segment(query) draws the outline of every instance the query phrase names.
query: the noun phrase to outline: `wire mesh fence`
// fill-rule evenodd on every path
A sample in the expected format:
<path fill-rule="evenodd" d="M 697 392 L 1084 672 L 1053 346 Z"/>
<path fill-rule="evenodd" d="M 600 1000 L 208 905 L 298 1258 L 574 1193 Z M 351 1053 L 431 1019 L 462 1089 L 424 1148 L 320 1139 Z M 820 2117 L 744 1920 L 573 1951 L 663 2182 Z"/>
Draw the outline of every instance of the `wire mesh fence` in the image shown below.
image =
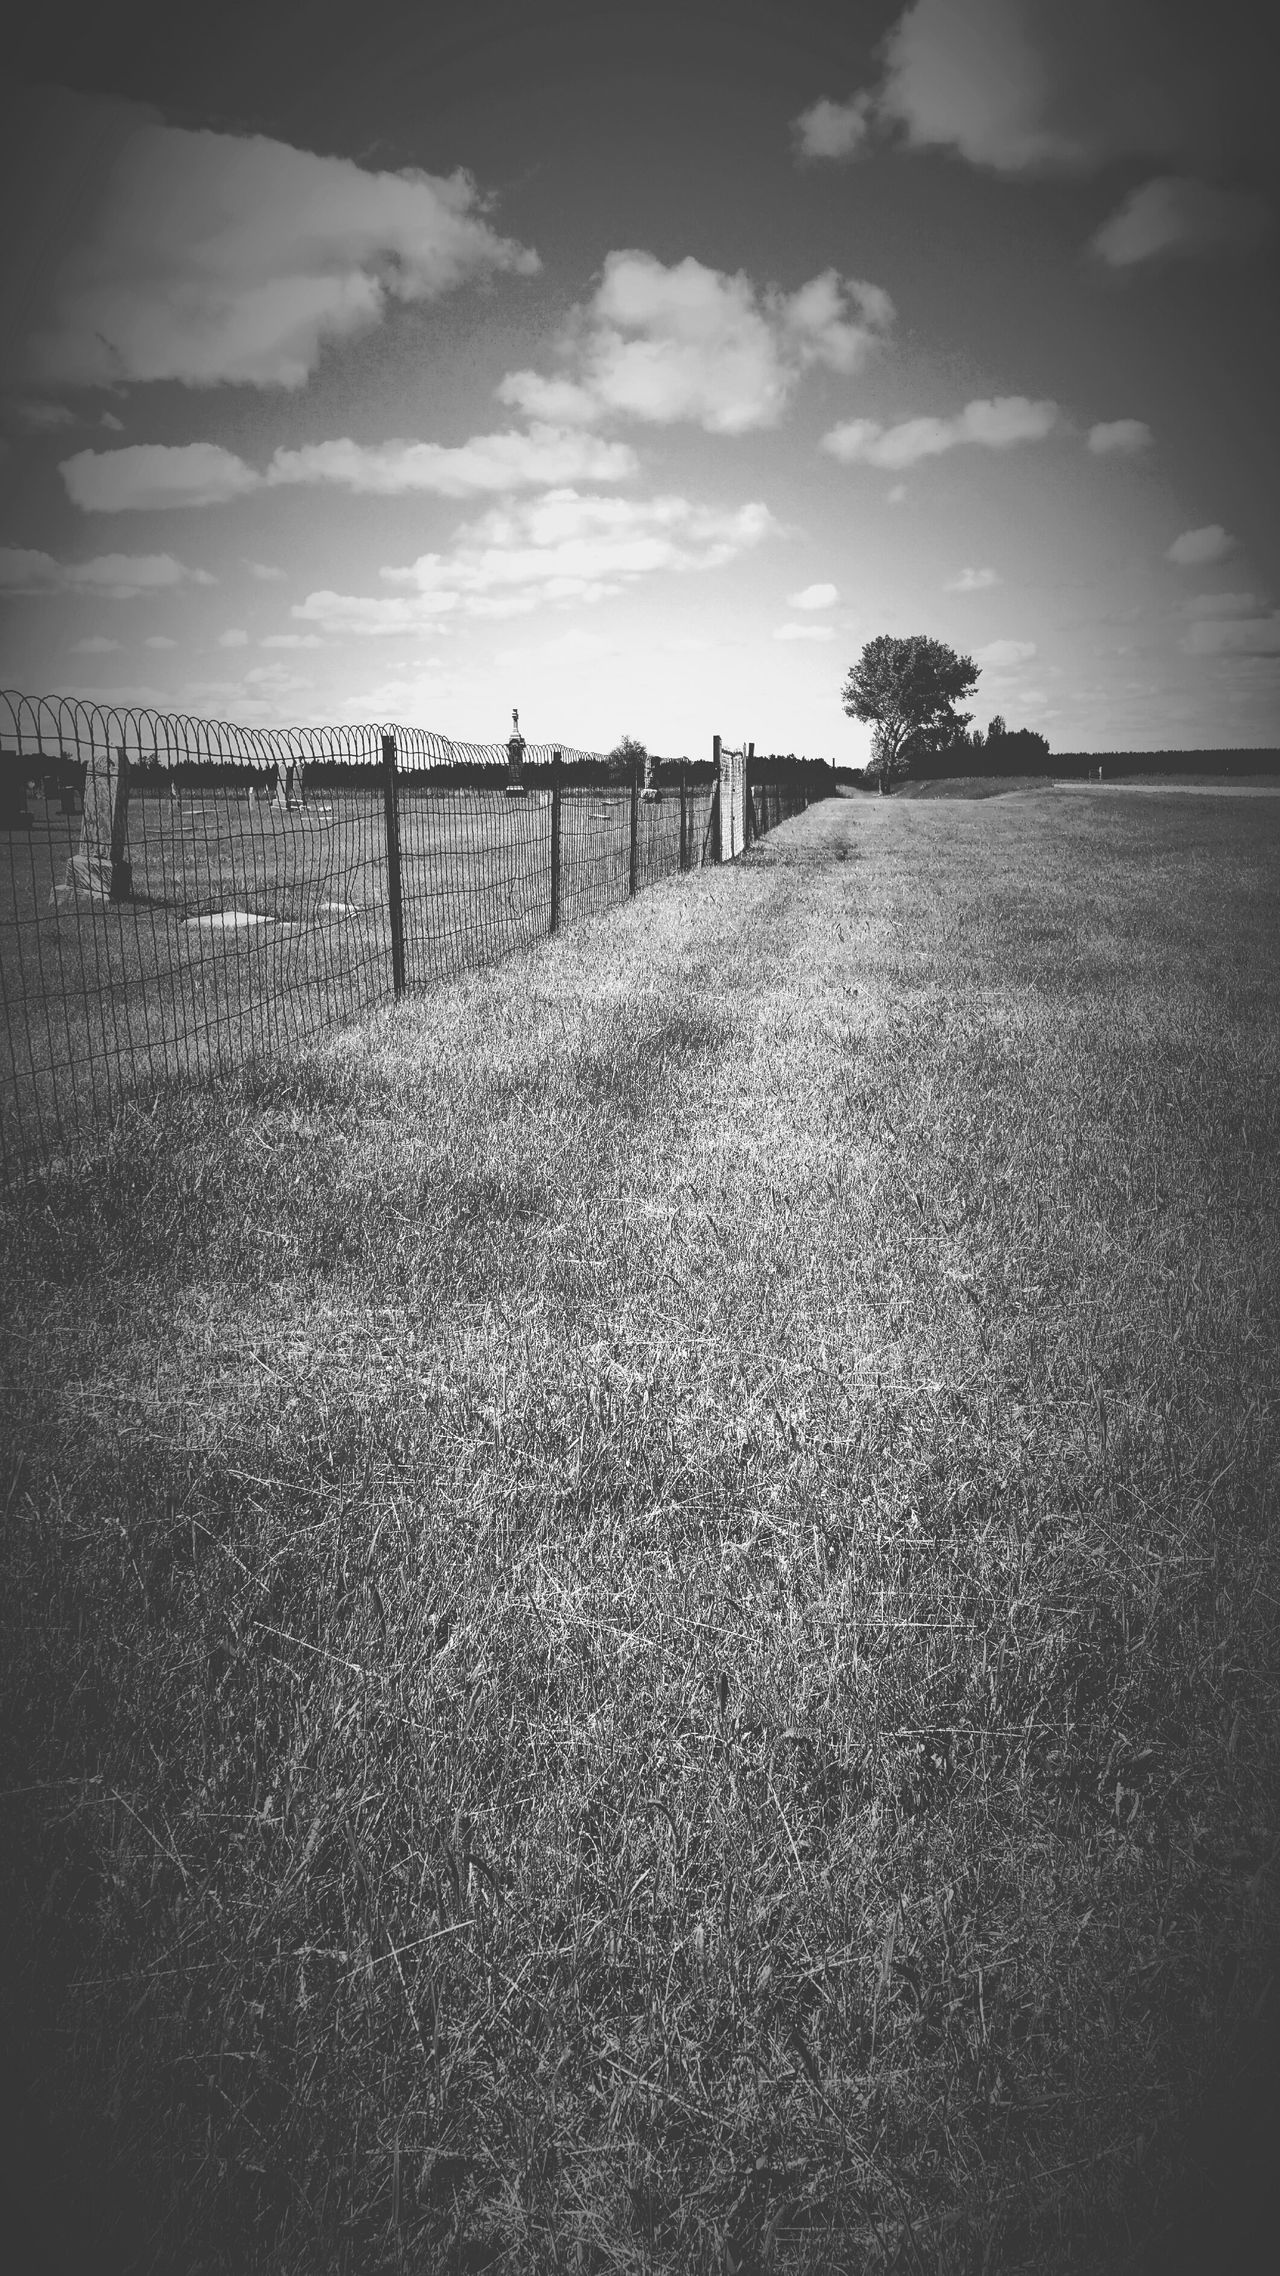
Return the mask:
<path fill-rule="evenodd" d="M 547 745 L 463 744 L 420 730 L 375 725 L 274 732 L 140 711 L 110 712 L 75 700 L 0 697 L 0 908 L 5 1077 L 0 1134 L 0 1180 L 7 1183 L 91 1145 L 130 1093 L 164 1078 L 194 1078 L 281 1051 L 410 990 L 530 946 L 561 925 L 599 913 L 665 875 L 727 858 L 832 787 L 826 765 L 715 751 L 711 763 L 647 760 L 642 774 L 601 754 Z M 735 766 L 742 782 L 740 824 L 722 827 L 722 790 Z"/>

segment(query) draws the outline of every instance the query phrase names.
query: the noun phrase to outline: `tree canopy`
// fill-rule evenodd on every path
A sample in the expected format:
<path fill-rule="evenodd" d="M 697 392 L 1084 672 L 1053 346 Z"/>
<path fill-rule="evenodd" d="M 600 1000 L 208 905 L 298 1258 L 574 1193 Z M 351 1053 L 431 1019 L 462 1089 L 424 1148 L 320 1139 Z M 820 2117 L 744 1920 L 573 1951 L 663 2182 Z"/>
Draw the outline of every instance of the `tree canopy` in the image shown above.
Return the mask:
<path fill-rule="evenodd" d="M 868 642 L 849 674 L 842 694 L 846 715 L 874 725 L 873 768 L 883 782 L 906 769 L 915 750 L 944 735 L 954 734 L 969 725 L 970 715 L 956 713 L 954 706 L 974 690 L 980 673 L 970 657 L 958 654 L 945 644 L 924 635 L 901 637 L 880 635 Z"/>

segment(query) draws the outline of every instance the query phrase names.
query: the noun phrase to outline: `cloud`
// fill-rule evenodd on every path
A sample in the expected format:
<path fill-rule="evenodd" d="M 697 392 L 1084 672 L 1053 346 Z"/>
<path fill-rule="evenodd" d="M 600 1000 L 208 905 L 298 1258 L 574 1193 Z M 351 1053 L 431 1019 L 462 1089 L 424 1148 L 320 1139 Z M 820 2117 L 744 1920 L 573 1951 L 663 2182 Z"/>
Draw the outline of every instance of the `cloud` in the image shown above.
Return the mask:
<path fill-rule="evenodd" d="M 1166 558 L 1181 567 L 1195 567 L 1207 565 L 1223 559 L 1234 547 L 1235 541 L 1218 523 L 1182 532 L 1167 549 Z"/>
<path fill-rule="evenodd" d="M 73 654 L 104 654 L 120 649 L 121 643 L 105 635 L 93 635 L 75 642 L 69 652 Z"/>
<path fill-rule="evenodd" d="M 973 660 L 983 668 L 999 671 L 1016 667 L 1028 661 L 1038 653 L 1036 643 L 1011 639 L 997 639 L 974 651 Z"/>
<path fill-rule="evenodd" d="M 862 93 L 843 103 L 821 98 L 793 122 L 798 154 L 804 159 L 827 159 L 841 161 L 863 154 L 867 146 L 873 106 L 870 93 Z"/>
<path fill-rule="evenodd" d="M 227 649 L 241 648 L 248 645 L 249 635 L 243 628 L 227 628 L 218 637 L 217 644 L 220 648 Z"/>
<path fill-rule="evenodd" d="M 86 511 L 148 510 L 217 504 L 277 485 L 329 486 L 360 494 L 388 496 L 427 493 L 453 498 L 506 492 L 522 487 L 629 480 L 639 469 L 631 447 L 583 433 L 539 426 L 524 434 L 516 431 L 477 437 L 457 447 L 403 439 L 365 446 L 345 438 L 276 451 L 263 474 L 218 444 L 200 443 L 181 446 L 137 445 L 102 453 L 84 450 L 61 464 L 60 471 L 71 500 Z"/>
<path fill-rule="evenodd" d="M 1264 657 L 1280 653 L 1280 614 L 1265 598 L 1251 591 L 1200 593 L 1185 602 L 1183 613 L 1190 621 L 1182 642 L 1183 650 L 1195 656 Z"/>
<path fill-rule="evenodd" d="M 323 643 L 320 636 L 313 634 L 277 633 L 263 637 L 259 643 L 262 648 L 289 650 L 314 650 L 322 647 Z"/>
<path fill-rule="evenodd" d="M 85 511 L 108 512 L 208 505 L 246 494 L 261 486 L 261 477 L 239 457 L 223 447 L 206 441 L 179 446 L 148 444 L 126 446 L 101 453 L 86 448 L 60 463 L 59 470 L 71 501 Z"/>
<path fill-rule="evenodd" d="M 177 649 L 178 642 L 169 636 L 159 635 L 147 636 L 143 644 L 152 650 L 163 651 Z"/>
<path fill-rule="evenodd" d="M 830 583 L 814 583 L 789 596 L 787 604 L 790 608 L 804 610 L 818 610 L 828 608 L 836 604 L 839 596 L 836 586 Z"/>
<path fill-rule="evenodd" d="M 192 583 L 211 585 L 216 580 L 206 571 L 189 569 L 168 554 L 131 557 L 118 553 L 63 565 L 44 552 L 15 548 L 0 548 L 0 588 L 11 593 L 44 594 L 83 590 L 114 599 L 132 598 Z"/>
<path fill-rule="evenodd" d="M 1263 616 L 1206 617 L 1191 624 L 1183 644 L 1190 654 L 1202 656 L 1280 656 L 1280 610 L 1273 610 Z"/>
<path fill-rule="evenodd" d="M 99 425 L 103 428 L 113 432 L 124 432 L 124 422 L 109 410 L 103 410 L 100 416 Z"/>
<path fill-rule="evenodd" d="M 55 401 L 19 398 L 11 401 L 7 408 L 18 425 L 30 433 L 52 432 L 76 424 L 75 414 L 65 405 Z"/>
<path fill-rule="evenodd" d="M 882 288 L 825 271 L 789 295 L 771 287 L 761 292 L 745 274 L 727 275 L 688 257 L 668 268 L 646 251 L 610 252 L 592 303 L 574 312 L 558 343 L 566 372 L 550 379 L 526 370 L 508 373 L 497 389 L 500 399 L 531 416 L 581 422 L 610 415 L 661 424 L 687 420 L 715 433 L 735 435 L 777 424 L 806 369 L 818 365 L 846 376 L 860 370 L 893 321 L 893 305 Z"/>
<path fill-rule="evenodd" d="M 293 618 L 335 631 L 375 635 L 420 631 L 454 615 L 493 619 L 523 614 L 546 604 L 588 605 L 623 592 L 644 577 L 704 571 L 724 566 L 765 539 L 777 527 L 766 506 L 756 501 L 731 511 L 700 506 L 676 495 L 636 501 L 563 489 L 512 507 L 495 507 L 460 532 L 450 554 L 425 554 L 406 567 L 382 569 L 383 580 L 408 590 L 388 596 L 348 596 L 329 591 L 314 591 L 292 609 Z"/>
<path fill-rule="evenodd" d="M 286 573 L 281 567 L 246 560 L 244 564 L 253 578 L 260 581 L 285 581 Z"/>
<path fill-rule="evenodd" d="M 1097 455 L 1136 455 L 1150 448 L 1154 439 L 1150 428 L 1140 420 L 1127 418 L 1113 421 L 1096 423 L 1088 430 L 1087 445 L 1089 451 Z"/>
<path fill-rule="evenodd" d="M 1000 585 L 1001 580 L 995 571 L 988 567 L 964 567 L 958 576 L 948 581 L 945 590 L 965 593 L 985 590 Z"/>
<path fill-rule="evenodd" d="M 58 693 L 65 699 L 96 704 L 107 710 L 122 711 L 145 707 L 162 708 L 171 703 L 171 695 L 147 683 L 127 683 L 111 686 L 99 683 L 95 685 L 62 685 Z"/>
<path fill-rule="evenodd" d="M 1275 215 L 1268 201 L 1256 192 L 1223 188 L 1193 178 L 1160 177 L 1137 187 L 1091 238 L 1091 249 L 1111 268 L 1124 268 L 1168 256 L 1205 256 L 1254 253 L 1275 231 Z"/>
<path fill-rule="evenodd" d="M 835 638 L 834 630 L 830 625 L 787 622 L 775 628 L 773 638 L 783 642 L 806 641 L 830 642 Z"/>
<path fill-rule="evenodd" d="M 822 447 L 843 463 L 862 462 L 895 471 L 968 442 L 999 450 L 1024 441 L 1043 439 L 1060 424 L 1058 406 L 1050 401 L 1033 402 L 1022 396 L 973 400 L 953 418 L 918 417 L 887 428 L 874 420 L 862 419 L 840 424 L 822 437 Z"/>
<path fill-rule="evenodd" d="M 372 495 L 399 495 L 421 492 L 454 498 L 540 486 L 551 488 L 582 482 L 620 482 L 634 477 L 639 463 L 629 445 L 538 424 L 528 434 L 515 431 L 477 437 L 459 446 L 400 441 L 365 447 L 345 439 L 275 452 L 264 479 L 270 484 L 318 483 Z"/>
<path fill-rule="evenodd" d="M 1164 160 L 1215 172 L 1242 162 L 1267 164 L 1274 133 L 1269 104 L 1271 23 L 1254 0 L 1222 0 L 1212 15 L 1159 0 L 1056 0 L 912 0 L 881 43 L 878 81 L 843 103 L 819 102 L 798 123 L 802 156 L 838 158 L 856 154 L 869 130 L 898 137 L 907 150 L 948 150 L 976 167 L 1013 175 L 1088 172 L 1122 158 Z"/>
<path fill-rule="evenodd" d="M 21 366 L 36 383 L 86 385 L 171 379 L 199 387 L 226 381 L 293 389 L 306 384 L 326 344 L 355 336 L 381 323 L 394 303 L 426 302 L 493 271 L 533 272 L 537 255 L 494 233 L 484 215 L 485 202 L 468 173 L 434 176 L 415 168 L 373 173 L 345 158 L 315 155 L 266 136 L 166 126 L 135 104 L 53 90 L 33 100 L 19 126 L 29 163 L 18 166 L 39 235 L 44 182 L 83 175 L 89 148 L 96 158 L 95 193 L 67 259 L 52 265 L 44 308 L 22 345 Z"/>
<path fill-rule="evenodd" d="M 1195 595 L 1184 605 L 1184 614 L 1190 618 L 1219 617 L 1255 617 L 1266 612 L 1267 603 L 1251 592 L 1220 592 Z"/>

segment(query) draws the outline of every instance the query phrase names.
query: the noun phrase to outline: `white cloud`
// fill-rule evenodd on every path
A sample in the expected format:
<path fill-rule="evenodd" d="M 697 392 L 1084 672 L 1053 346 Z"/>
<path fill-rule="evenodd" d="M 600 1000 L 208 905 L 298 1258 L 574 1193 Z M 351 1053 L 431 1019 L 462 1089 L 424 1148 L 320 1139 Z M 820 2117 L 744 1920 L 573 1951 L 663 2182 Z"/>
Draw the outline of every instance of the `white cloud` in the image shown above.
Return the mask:
<path fill-rule="evenodd" d="M 907 485 L 898 483 L 891 486 L 886 495 L 888 504 L 895 506 L 903 504 L 907 496 Z"/>
<path fill-rule="evenodd" d="M 1088 430 L 1087 448 L 1096 455 L 1134 455 L 1144 452 L 1151 447 L 1153 440 L 1151 428 L 1138 419 L 1127 418 L 1113 421 L 1096 423 Z"/>
<path fill-rule="evenodd" d="M 176 649 L 178 645 L 177 641 L 169 636 L 159 635 L 147 636 L 144 643 L 148 648 L 159 651 L 166 651 Z"/>
<path fill-rule="evenodd" d="M 126 446 L 105 452 L 82 450 L 61 463 L 59 469 L 71 501 L 85 511 L 108 512 L 208 505 L 243 495 L 259 487 L 262 478 L 237 455 L 208 441 L 178 446 L 147 444 Z"/>
<path fill-rule="evenodd" d="M 789 596 L 787 602 L 788 607 L 807 611 L 825 609 L 835 605 L 839 597 L 837 589 L 833 583 L 814 583 Z"/>
<path fill-rule="evenodd" d="M 904 13 L 884 44 L 885 75 L 876 103 L 882 117 L 899 125 L 912 147 L 951 147 L 975 164 L 1005 171 L 1078 165 L 1088 155 L 1078 139 L 1049 125 L 1045 117 L 1048 75 L 1035 34 L 1033 14 L 1017 0 L 916 0 Z"/>
<path fill-rule="evenodd" d="M 1037 645 L 1033 642 L 1010 639 L 997 639 L 974 651 L 972 660 L 983 668 L 999 671 L 1014 668 L 1028 661 L 1037 654 Z"/>
<path fill-rule="evenodd" d="M 566 488 L 520 505 L 494 508 L 461 531 L 450 554 L 425 554 L 407 567 L 382 569 L 385 582 L 412 590 L 386 597 L 352 596 L 317 590 L 293 608 L 293 617 L 331 630 L 376 635 L 418 631 L 458 612 L 478 619 L 521 615 L 545 604 L 587 605 L 620 593 L 645 576 L 679 574 L 722 567 L 759 543 L 777 527 L 766 506 L 755 501 L 735 510 L 702 507 L 674 495 L 638 502 L 611 496 L 585 496 Z"/>
<path fill-rule="evenodd" d="M 277 566 L 246 560 L 245 565 L 252 577 L 260 581 L 285 581 L 287 572 Z"/>
<path fill-rule="evenodd" d="M 1275 215 L 1267 200 L 1255 192 L 1227 189 L 1192 178 L 1160 177 L 1137 187 L 1095 233 L 1090 247 L 1109 267 L 1124 268 L 1167 256 L 1207 256 L 1250 253 L 1262 246 L 1275 231 Z"/>
<path fill-rule="evenodd" d="M 138 106 L 56 90 L 37 99 L 23 130 L 43 161 L 21 175 L 39 206 L 39 180 L 83 167 L 83 150 L 92 147 L 97 161 L 96 196 L 78 243 L 49 279 L 49 302 L 25 343 L 23 363 L 36 383 L 91 385 L 170 379 L 198 386 L 227 381 L 297 389 L 310 378 L 324 346 L 377 326 L 393 303 L 431 300 L 473 278 L 502 270 L 533 271 L 537 256 L 492 231 L 477 187 L 465 171 L 438 178 L 416 168 L 373 173 L 344 158 L 315 155 L 270 138 L 162 125 Z"/>
<path fill-rule="evenodd" d="M 843 463 L 861 462 L 895 471 L 968 442 L 999 450 L 1026 441 L 1043 439 L 1061 423 L 1057 404 L 1014 396 L 971 401 L 955 418 L 919 417 L 888 427 L 866 418 L 840 424 L 822 437 L 822 447 Z"/>
<path fill-rule="evenodd" d="M 906 148 L 949 150 L 976 166 L 1007 174 L 1088 172 L 1125 155 L 1170 160 L 1214 171 L 1250 157 L 1266 160 L 1275 135 L 1268 104 L 1259 91 L 1269 85 L 1273 25 L 1255 0 L 1220 0 L 1211 24 L 1193 8 L 1174 9 L 1164 0 L 1061 0 L 911 0 L 882 43 L 878 83 L 842 104 L 819 103 L 800 121 L 802 154 L 840 158 L 857 151 L 867 125 L 900 133 Z"/>
<path fill-rule="evenodd" d="M 109 410 L 105 410 L 100 414 L 99 425 L 106 430 L 114 432 L 124 432 L 124 422 Z"/>
<path fill-rule="evenodd" d="M 41 594 L 85 590 L 120 600 L 192 583 L 211 585 L 215 581 L 207 571 L 189 569 L 168 554 L 132 557 L 117 553 L 69 564 L 61 564 L 44 552 L 17 548 L 0 548 L 0 588 L 14 593 Z"/>
<path fill-rule="evenodd" d="M 1234 547 L 1235 541 L 1218 523 L 1182 532 L 1167 549 L 1166 558 L 1181 567 L 1195 567 L 1207 565 L 1223 559 Z"/>
<path fill-rule="evenodd" d="M 394 495 L 422 492 L 453 498 L 507 492 L 523 487 L 559 487 L 580 482 L 619 482 L 632 478 L 639 466 L 631 447 L 591 435 L 539 425 L 527 433 L 514 431 L 477 437 L 459 446 L 402 440 L 367 447 L 344 439 L 275 452 L 265 478 L 268 483 L 322 483 L 365 494 Z"/>
<path fill-rule="evenodd" d="M 1001 584 L 1001 580 L 995 571 L 988 567 L 964 567 L 958 576 L 948 581 L 945 590 L 966 593 L 989 589 Z"/>
<path fill-rule="evenodd" d="M 427 493 L 453 498 L 506 492 L 523 487 L 623 481 L 635 475 L 639 464 L 629 445 L 582 433 L 538 426 L 526 434 L 516 431 L 476 437 L 457 447 L 404 439 L 366 446 L 344 438 L 289 449 L 278 447 L 263 474 L 223 447 L 206 442 L 180 446 L 138 445 L 102 453 L 85 450 L 62 463 L 60 468 L 69 496 L 85 511 L 112 511 L 210 505 L 277 485 L 324 485 L 355 493 L 384 496 Z M 262 567 L 250 565 L 253 575 L 264 575 Z"/>
<path fill-rule="evenodd" d="M 321 648 L 323 644 L 320 636 L 313 634 L 277 633 L 263 637 L 259 643 L 262 648 L 286 650 L 312 650 Z"/>
<path fill-rule="evenodd" d="M 871 94 L 863 92 L 842 103 L 820 98 L 793 122 L 798 154 L 807 159 L 846 160 L 863 153 L 867 142 L 873 107 Z"/>
<path fill-rule="evenodd" d="M 569 378 L 543 376 L 531 370 L 520 370 L 505 375 L 495 391 L 500 400 L 517 409 L 532 420 L 567 426 L 592 423 L 600 416 L 601 405 L 590 389 Z"/>
<path fill-rule="evenodd" d="M 1248 656 L 1280 656 L 1280 611 L 1274 610 L 1264 615 L 1232 617 L 1204 617 L 1190 626 L 1184 645 L 1193 655 Z"/>
<path fill-rule="evenodd" d="M 103 654 L 116 651 L 121 647 L 121 642 L 104 635 L 93 635 L 73 643 L 69 652 L 73 654 Z"/>
<path fill-rule="evenodd" d="M 825 271 L 789 295 L 770 287 L 761 294 L 745 274 L 727 275 L 688 257 L 668 268 L 646 251 L 609 253 L 599 287 L 589 307 L 574 312 L 558 346 L 567 372 L 549 380 L 529 371 L 510 372 L 497 388 L 500 398 L 532 416 L 556 416 L 569 421 L 613 415 L 654 423 L 694 422 L 710 432 L 735 435 L 777 424 L 806 369 L 817 364 L 847 376 L 861 368 L 894 319 L 892 304 L 881 288 Z"/>
<path fill-rule="evenodd" d="M 830 625 L 787 622 L 775 628 L 773 638 L 785 642 L 806 641 L 829 642 L 835 638 L 835 631 Z"/>
<path fill-rule="evenodd" d="M 229 628 L 218 636 L 217 645 L 224 649 L 242 648 L 248 645 L 249 635 L 243 628 Z"/>

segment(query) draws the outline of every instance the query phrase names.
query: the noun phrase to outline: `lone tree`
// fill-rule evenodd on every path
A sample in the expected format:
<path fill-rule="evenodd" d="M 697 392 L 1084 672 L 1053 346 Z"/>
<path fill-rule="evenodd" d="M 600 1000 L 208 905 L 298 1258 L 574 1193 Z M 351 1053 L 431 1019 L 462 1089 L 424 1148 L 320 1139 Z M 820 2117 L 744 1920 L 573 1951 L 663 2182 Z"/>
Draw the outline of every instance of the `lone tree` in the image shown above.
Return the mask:
<path fill-rule="evenodd" d="M 916 750 L 930 747 L 942 736 L 957 734 L 969 724 L 970 715 L 955 713 L 954 704 L 974 690 L 979 673 L 971 658 L 959 655 L 947 645 L 923 635 L 904 637 L 881 635 L 867 642 L 843 689 L 843 708 L 848 716 L 874 725 L 873 766 L 882 791 L 896 774 L 905 773 Z"/>

